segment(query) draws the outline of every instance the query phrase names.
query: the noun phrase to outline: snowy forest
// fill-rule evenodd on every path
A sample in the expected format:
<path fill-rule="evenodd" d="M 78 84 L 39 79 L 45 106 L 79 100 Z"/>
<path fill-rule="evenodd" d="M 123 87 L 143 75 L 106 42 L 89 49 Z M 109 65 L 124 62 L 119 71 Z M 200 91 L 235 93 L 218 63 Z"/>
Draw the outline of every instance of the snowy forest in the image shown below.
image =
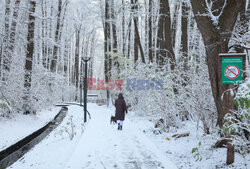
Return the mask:
<path fill-rule="evenodd" d="M 81 103 L 83 99 L 83 88 L 85 73 L 87 74 L 88 84 L 92 84 L 92 89 L 88 88 L 88 94 L 97 95 L 100 104 L 104 105 L 103 110 L 113 112 L 118 93 L 122 93 L 127 104 L 129 122 L 124 122 L 124 131 L 130 122 L 137 124 L 143 133 L 152 140 L 163 138 L 164 143 L 154 142 L 161 148 L 171 146 L 181 150 L 182 154 L 175 153 L 162 150 L 178 168 L 189 169 L 195 168 L 210 169 L 221 168 L 234 169 L 247 169 L 250 165 L 250 66 L 250 4 L 249 0 L 0 0 L 0 135 L 0 139 L 11 136 L 1 135 L 4 131 L 12 128 L 6 124 L 19 125 L 13 119 L 38 118 L 41 113 L 59 103 Z M 220 53 L 245 54 L 244 66 L 242 71 L 243 81 L 239 84 L 222 84 Z M 68 117 L 69 123 L 65 123 L 71 141 L 78 136 L 77 131 L 85 134 L 95 118 L 94 111 L 98 111 L 98 106 L 92 109 L 90 104 L 90 113 L 92 117 L 89 123 L 84 123 L 72 115 Z M 191 143 L 186 145 L 192 150 L 184 153 L 184 145 L 188 138 Z M 0 142 L 0 151 L 7 147 L 4 141 Z M 105 161 L 102 168 L 122 168 L 121 166 L 105 167 Z M 90 57 L 89 62 L 84 62 L 83 57 Z M 13 168 L 23 168 L 21 163 Z M 72 164 L 77 164 L 76 160 L 71 160 Z M 88 64 L 87 72 L 83 67 Z M 146 124 L 151 127 L 143 129 Z M 144 168 L 139 166 L 130 168 Z M 98 169 L 100 166 L 91 166 Z M 108 122 L 110 117 L 108 113 Z"/>

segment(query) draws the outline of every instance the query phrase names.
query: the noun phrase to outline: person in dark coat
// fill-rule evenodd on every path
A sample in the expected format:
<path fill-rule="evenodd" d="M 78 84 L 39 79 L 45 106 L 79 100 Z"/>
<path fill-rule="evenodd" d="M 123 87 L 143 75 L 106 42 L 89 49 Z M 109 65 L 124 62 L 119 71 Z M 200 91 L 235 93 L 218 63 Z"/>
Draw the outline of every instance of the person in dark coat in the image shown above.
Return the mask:
<path fill-rule="evenodd" d="M 123 122 L 125 118 L 125 111 L 127 115 L 127 108 L 126 103 L 124 99 L 122 94 L 121 93 L 118 95 L 118 99 L 115 100 L 115 102 L 116 112 L 115 117 L 117 121 L 118 126 L 118 130 L 122 130 Z"/>

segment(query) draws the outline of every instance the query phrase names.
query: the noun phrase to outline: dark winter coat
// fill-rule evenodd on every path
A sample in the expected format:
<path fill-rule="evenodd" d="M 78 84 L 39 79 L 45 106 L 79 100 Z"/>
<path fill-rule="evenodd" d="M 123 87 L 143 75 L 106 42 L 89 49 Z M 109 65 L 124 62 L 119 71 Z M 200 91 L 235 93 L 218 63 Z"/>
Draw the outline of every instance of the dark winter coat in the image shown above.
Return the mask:
<path fill-rule="evenodd" d="M 115 118 L 116 116 L 116 120 L 124 120 L 125 118 L 125 111 L 127 114 L 127 108 L 126 103 L 122 95 L 123 94 L 119 94 L 118 98 L 115 102 L 116 111 Z"/>

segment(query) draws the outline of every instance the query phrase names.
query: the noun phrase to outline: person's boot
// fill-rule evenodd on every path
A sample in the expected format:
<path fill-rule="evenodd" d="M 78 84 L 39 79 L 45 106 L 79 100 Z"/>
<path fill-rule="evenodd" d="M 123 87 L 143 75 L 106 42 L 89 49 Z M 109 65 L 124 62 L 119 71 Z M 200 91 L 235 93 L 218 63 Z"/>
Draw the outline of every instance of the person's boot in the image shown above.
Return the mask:
<path fill-rule="evenodd" d="M 120 130 L 120 124 L 118 124 L 118 130 Z"/>
<path fill-rule="evenodd" d="M 122 130 L 122 124 L 120 127 L 120 130 Z"/>

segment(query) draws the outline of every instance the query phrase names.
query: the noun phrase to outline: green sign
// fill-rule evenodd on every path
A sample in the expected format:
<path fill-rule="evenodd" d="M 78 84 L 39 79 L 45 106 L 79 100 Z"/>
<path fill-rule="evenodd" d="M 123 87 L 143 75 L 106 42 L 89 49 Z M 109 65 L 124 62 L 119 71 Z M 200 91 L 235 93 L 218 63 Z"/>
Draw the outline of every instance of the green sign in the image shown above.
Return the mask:
<path fill-rule="evenodd" d="M 238 84 L 242 83 L 243 77 L 243 58 L 241 57 L 222 57 L 222 84 Z"/>

